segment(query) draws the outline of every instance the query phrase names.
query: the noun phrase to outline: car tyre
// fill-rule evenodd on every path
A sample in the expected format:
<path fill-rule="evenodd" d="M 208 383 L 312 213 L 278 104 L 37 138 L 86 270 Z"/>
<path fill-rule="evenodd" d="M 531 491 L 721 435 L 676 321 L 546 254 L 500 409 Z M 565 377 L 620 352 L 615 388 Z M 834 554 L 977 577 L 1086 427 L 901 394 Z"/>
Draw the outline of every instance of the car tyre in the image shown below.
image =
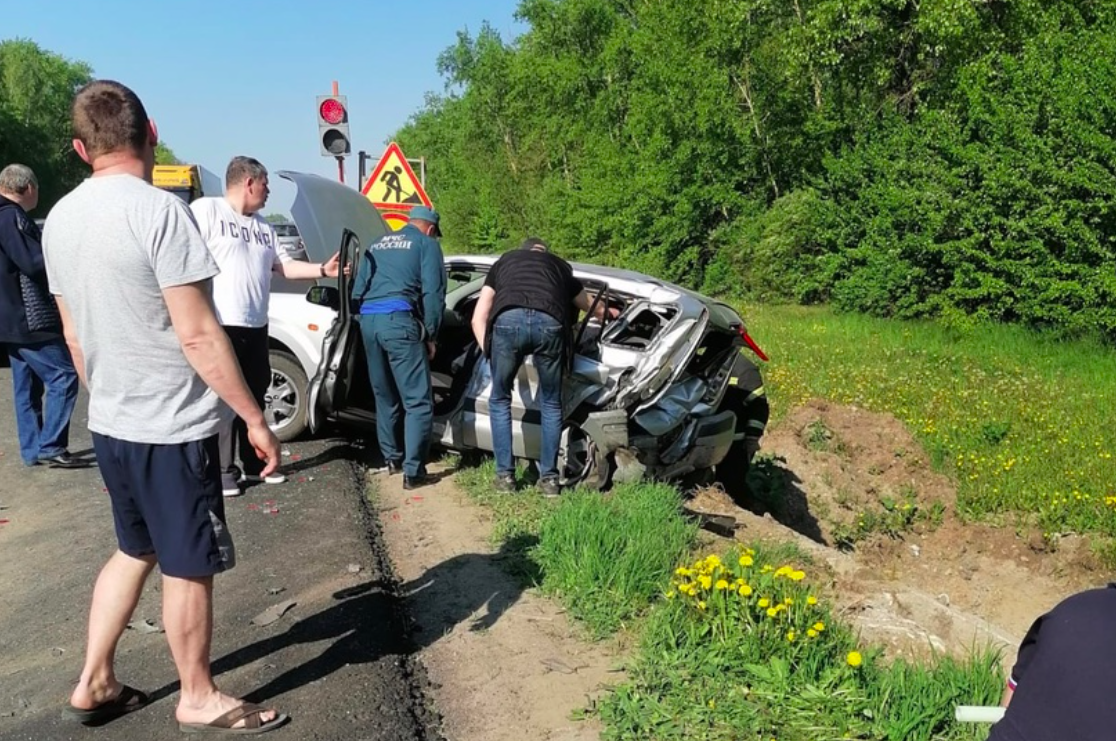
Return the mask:
<path fill-rule="evenodd" d="M 295 439 L 306 430 L 308 423 L 308 378 L 301 365 L 295 357 L 283 351 L 273 349 L 269 352 L 272 379 L 266 394 L 264 413 L 270 427 L 281 442 L 288 442 Z"/>

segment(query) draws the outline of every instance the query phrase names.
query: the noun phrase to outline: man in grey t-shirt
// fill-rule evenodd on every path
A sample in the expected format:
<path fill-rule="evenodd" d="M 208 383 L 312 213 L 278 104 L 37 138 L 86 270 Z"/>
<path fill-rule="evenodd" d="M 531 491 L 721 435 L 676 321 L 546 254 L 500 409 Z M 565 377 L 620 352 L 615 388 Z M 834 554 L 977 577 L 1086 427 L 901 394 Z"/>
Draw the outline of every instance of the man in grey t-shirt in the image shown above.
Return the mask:
<path fill-rule="evenodd" d="M 210 667 L 213 575 L 233 566 L 233 546 L 226 530 L 217 451 L 217 433 L 230 409 L 247 422 L 249 439 L 270 474 L 279 461 L 278 443 L 245 383 L 226 336 L 216 319 L 210 295 L 210 280 L 218 271 L 185 203 L 149 184 L 158 134 L 135 93 L 117 82 L 97 81 L 81 88 L 73 104 L 74 148 L 94 174 L 52 209 L 44 236 L 44 253 L 51 290 L 56 294 L 66 337 L 78 372 L 90 391 L 89 422 L 99 465 L 111 499 L 119 548 L 102 570 L 94 590 L 85 665 L 67 712 L 82 723 L 97 724 L 146 705 L 148 696 L 117 681 L 114 670 L 115 647 L 140 596 L 144 582 L 157 562 L 163 575 L 163 621 L 181 682 L 181 697 L 175 714 L 183 731 L 227 729 L 263 732 L 282 725 L 288 716 L 220 693 L 213 680 Z"/>

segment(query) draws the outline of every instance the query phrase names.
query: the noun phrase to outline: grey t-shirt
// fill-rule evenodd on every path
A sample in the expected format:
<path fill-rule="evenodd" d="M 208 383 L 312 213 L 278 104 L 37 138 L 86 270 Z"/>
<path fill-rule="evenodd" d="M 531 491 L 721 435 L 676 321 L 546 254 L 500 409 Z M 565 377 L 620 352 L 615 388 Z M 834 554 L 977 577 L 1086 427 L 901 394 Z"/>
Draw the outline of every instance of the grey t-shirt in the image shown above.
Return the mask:
<path fill-rule="evenodd" d="M 153 444 L 170 444 L 194 441 L 213 435 L 231 412 L 190 366 L 179 344 L 161 289 L 207 280 L 219 272 L 185 202 L 129 174 L 89 178 L 54 206 L 46 222 L 42 245 L 52 293 L 61 296 L 73 321 L 84 358 L 90 395 L 89 430 L 124 441 Z"/>

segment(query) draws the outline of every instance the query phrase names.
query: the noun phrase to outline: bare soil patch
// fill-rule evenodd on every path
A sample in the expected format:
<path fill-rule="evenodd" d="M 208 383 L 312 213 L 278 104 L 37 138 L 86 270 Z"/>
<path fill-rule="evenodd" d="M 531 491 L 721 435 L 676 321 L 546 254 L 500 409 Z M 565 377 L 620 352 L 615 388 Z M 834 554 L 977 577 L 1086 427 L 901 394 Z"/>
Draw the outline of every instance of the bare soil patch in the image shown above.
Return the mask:
<path fill-rule="evenodd" d="M 737 518 L 737 540 L 793 540 L 820 565 L 839 609 L 854 620 L 867 640 L 884 644 L 893 656 L 922 656 L 932 651 L 961 654 L 984 642 L 1003 648 L 1005 664 L 1013 663 L 1016 646 L 1033 620 L 1068 594 L 1104 581 L 1083 538 L 1063 538 L 1053 550 L 1037 532 L 962 522 L 955 511 L 956 488 L 950 478 L 934 472 L 924 452 L 903 423 L 891 416 L 816 400 L 794 411 L 764 438 L 762 452 L 770 456 L 763 481 L 770 488 L 746 503 L 750 510 L 742 509 L 716 487 L 699 491 L 690 505 L 693 510 Z M 884 518 L 879 528 L 861 536 L 850 549 L 844 539 L 867 514 Z"/>
<path fill-rule="evenodd" d="M 623 677 L 614 670 L 619 661 L 608 644 L 590 644 L 555 603 L 536 594 L 515 576 L 518 543 L 501 551 L 490 543 L 491 522 L 484 509 L 471 503 L 448 476 L 425 488 L 404 492 L 400 476 L 369 475 L 388 550 L 392 554 L 396 575 L 404 582 L 400 591 L 412 616 L 421 659 L 426 668 L 435 709 L 441 714 L 444 737 L 458 741 L 586 741 L 599 738 L 600 726 L 594 721 L 573 718 L 605 689 Z"/>

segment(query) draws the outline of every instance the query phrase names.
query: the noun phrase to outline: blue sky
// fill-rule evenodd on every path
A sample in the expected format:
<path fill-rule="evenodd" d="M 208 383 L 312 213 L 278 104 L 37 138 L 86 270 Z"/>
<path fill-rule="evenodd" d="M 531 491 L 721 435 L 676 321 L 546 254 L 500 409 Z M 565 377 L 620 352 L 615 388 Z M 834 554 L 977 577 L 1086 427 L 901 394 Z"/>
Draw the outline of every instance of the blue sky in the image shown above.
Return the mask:
<path fill-rule="evenodd" d="M 420 0 L 409 2 L 331 0 L 35 0 L 31 2 L 4 2 L 0 39 L 29 38 L 47 50 L 90 64 L 96 76 L 116 79 L 136 90 L 158 125 L 161 137 L 184 162 L 197 162 L 222 176 L 229 158 L 240 153 L 257 157 L 271 170 L 294 169 L 336 178 L 336 161 L 318 154 L 315 96 L 329 93 L 333 79 L 348 98 L 354 155 L 346 161 L 346 183 L 356 184 L 358 149 L 380 156 L 391 134 L 422 106 L 426 92 L 443 92 L 445 86 L 436 69 L 437 54 L 454 43 L 459 29 L 475 34 L 486 20 L 508 41 L 526 29 L 513 19 L 518 0 Z M 272 198 L 265 211 L 285 212 L 294 198 L 294 187 L 273 177 Z"/>

